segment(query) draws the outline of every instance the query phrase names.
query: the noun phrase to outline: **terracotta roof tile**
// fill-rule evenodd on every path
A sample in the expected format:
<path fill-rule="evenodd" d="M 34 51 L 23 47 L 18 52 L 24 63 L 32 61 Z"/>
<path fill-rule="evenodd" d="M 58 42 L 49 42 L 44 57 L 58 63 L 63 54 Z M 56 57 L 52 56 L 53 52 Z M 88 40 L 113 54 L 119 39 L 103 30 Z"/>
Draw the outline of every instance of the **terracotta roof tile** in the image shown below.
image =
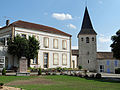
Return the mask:
<path fill-rule="evenodd" d="M 71 37 L 72 35 L 66 33 L 55 28 L 43 25 L 32 23 L 24 21 L 19 20 L 19 21 L 14 22 L 8 26 L 12 26 L 12 25 L 16 27 L 24 28 L 29 29 L 41 31 L 50 33 L 62 35 Z M 2 27 L 5 28 L 7 27 Z M 2 28 L 1 27 L 1 29 L 2 29 Z"/>

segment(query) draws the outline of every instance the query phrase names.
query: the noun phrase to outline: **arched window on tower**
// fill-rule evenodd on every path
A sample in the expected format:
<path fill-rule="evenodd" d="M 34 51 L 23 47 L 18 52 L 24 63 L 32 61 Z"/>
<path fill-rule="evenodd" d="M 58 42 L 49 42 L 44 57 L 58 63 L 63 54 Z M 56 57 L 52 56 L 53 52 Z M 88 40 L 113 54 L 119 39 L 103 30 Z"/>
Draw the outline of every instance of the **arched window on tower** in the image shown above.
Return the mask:
<path fill-rule="evenodd" d="M 94 41 L 94 37 L 92 37 L 92 41 Z"/>
<path fill-rule="evenodd" d="M 89 43 L 89 37 L 86 37 L 86 43 Z"/>
<path fill-rule="evenodd" d="M 81 38 L 81 42 L 82 41 L 85 39 Z"/>

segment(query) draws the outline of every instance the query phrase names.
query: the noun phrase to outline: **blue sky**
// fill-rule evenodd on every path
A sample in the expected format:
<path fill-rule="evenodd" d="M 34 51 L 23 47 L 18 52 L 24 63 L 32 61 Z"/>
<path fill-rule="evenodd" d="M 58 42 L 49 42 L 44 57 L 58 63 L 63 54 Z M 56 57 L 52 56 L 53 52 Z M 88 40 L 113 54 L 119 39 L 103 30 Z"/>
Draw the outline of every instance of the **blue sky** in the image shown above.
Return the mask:
<path fill-rule="evenodd" d="M 80 30 L 83 18 L 84 11 L 86 4 L 86 0 L 0 0 L 0 25 L 1 27 L 5 25 L 5 20 L 8 19 L 12 22 L 19 20 L 22 20 L 35 23 L 41 24 L 49 26 L 54 27 L 68 33 L 72 35 L 72 47 L 73 45 L 75 49 L 78 44 L 78 42 L 77 35 Z M 87 0 L 87 4 L 89 12 L 95 31 L 98 33 L 97 38 L 97 50 L 100 51 L 109 51 L 111 50 L 110 47 L 109 47 L 112 42 L 111 41 L 111 36 L 114 35 L 117 30 L 120 29 L 120 9 L 119 4 L 120 6 L 120 0 Z"/>

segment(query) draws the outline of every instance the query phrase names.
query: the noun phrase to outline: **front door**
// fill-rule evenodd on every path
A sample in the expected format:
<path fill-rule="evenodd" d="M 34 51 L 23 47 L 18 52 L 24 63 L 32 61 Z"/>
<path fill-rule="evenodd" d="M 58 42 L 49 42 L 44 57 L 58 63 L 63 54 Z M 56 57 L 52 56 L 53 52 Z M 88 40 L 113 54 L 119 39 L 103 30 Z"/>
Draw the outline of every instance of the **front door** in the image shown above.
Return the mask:
<path fill-rule="evenodd" d="M 44 53 L 44 68 L 48 68 L 48 53 Z"/>

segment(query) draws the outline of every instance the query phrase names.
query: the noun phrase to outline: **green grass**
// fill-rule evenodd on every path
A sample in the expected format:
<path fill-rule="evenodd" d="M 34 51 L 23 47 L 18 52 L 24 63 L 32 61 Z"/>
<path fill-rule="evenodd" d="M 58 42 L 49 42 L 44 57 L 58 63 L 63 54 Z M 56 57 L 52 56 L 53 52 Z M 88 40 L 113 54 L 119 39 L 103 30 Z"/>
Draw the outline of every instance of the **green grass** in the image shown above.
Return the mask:
<path fill-rule="evenodd" d="M 109 81 L 103 80 L 105 79 L 101 80 L 97 80 L 97 79 L 92 80 L 83 78 L 68 76 L 43 76 L 45 77 L 41 77 L 39 78 L 44 78 L 50 80 L 54 82 L 54 84 L 45 85 L 41 84 L 33 85 L 25 85 L 19 86 L 21 85 L 13 86 L 15 87 L 24 88 L 22 89 L 29 90 L 120 90 L 120 82 Z M 21 77 L 9 76 L 5 77 L 7 76 L 2 76 L 1 78 L 0 76 L 0 81 L 2 80 L 4 82 L 8 82 L 14 80 L 29 79 L 34 77 Z"/>
<path fill-rule="evenodd" d="M 17 80 L 28 80 L 36 77 L 34 76 L 29 76 L 31 77 L 23 76 L 0 76 L 0 83 L 6 83 Z"/>

